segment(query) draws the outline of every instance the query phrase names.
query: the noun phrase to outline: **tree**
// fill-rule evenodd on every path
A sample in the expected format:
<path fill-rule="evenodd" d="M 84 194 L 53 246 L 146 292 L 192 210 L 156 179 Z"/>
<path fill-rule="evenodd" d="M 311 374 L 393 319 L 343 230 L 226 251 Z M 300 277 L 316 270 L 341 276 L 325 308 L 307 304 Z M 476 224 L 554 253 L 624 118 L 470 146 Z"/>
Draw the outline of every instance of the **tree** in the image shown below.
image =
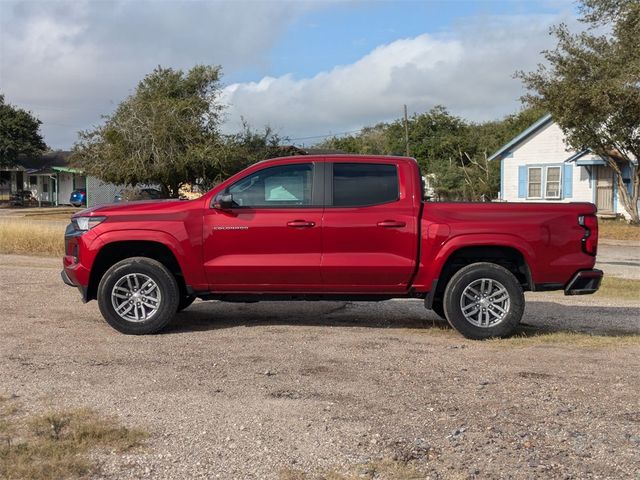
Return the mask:
<path fill-rule="evenodd" d="M 210 168 L 210 175 L 199 180 L 201 187 L 206 190 L 211 188 L 223 180 L 256 162 L 274 157 L 291 155 L 297 153 L 280 146 L 283 139 L 268 126 L 261 131 L 254 129 L 243 119 L 241 132 L 222 136 L 217 153 L 213 159 L 216 168 Z"/>
<path fill-rule="evenodd" d="M 453 115 L 443 106 L 436 106 L 427 112 L 411 116 L 408 121 L 410 154 L 417 159 L 424 174 L 434 174 L 434 189 L 438 199 L 453 200 L 459 199 L 474 201 L 496 198 L 499 189 L 500 181 L 499 164 L 495 162 L 487 162 L 488 155 L 540 118 L 544 112 L 536 108 L 528 108 L 499 120 L 480 123 L 472 123 Z M 365 127 L 359 134 L 338 138 L 331 138 L 321 143 L 320 147 L 341 150 L 348 153 L 406 155 L 405 133 L 403 120 L 399 119 L 390 123 L 380 123 L 372 127 Z"/>
<path fill-rule="evenodd" d="M 523 98 L 523 102 L 548 110 L 564 132 L 568 145 L 578 151 L 589 149 L 601 157 L 615 173 L 619 196 L 633 223 L 640 223 L 638 204 L 640 193 L 640 169 L 637 162 L 640 157 L 640 4 L 635 0 L 583 0 L 581 6 L 582 20 L 589 28 L 583 32 L 573 35 L 564 24 L 553 27 L 551 33 L 556 36 L 558 43 L 554 50 L 542 52 L 549 66 L 540 64 L 536 71 L 530 73 L 518 72 L 517 76 L 522 79 L 529 92 Z M 598 33 L 595 27 L 604 27 L 608 33 Z M 623 181 L 629 177 L 629 186 Z"/>
<path fill-rule="evenodd" d="M 219 157 L 221 141 L 219 130 L 223 106 L 219 103 L 221 67 L 198 65 L 186 73 L 180 70 L 158 67 L 139 83 L 134 93 L 123 101 L 112 115 L 106 116 L 104 124 L 92 130 L 80 132 L 80 137 L 74 148 L 72 160 L 77 167 L 108 182 L 133 185 L 140 184 L 158 184 L 168 196 L 176 198 L 182 185 L 204 178 L 214 178 L 219 175 L 221 164 Z"/>
<path fill-rule="evenodd" d="M 19 155 L 23 154 L 30 155 L 37 155 L 43 152 L 47 148 L 39 131 L 41 121 L 36 118 L 30 113 L 5 102 L 5 96 L 0 94 L 0 166 L 13 166 Z"/>
<path fill-rule="evenodd" d="M 388 142 L 388 124 L 384 123 L 380 123 L 376 125 L 365 127 L 357 134 L 340 137 L 333 137 L 329 138 L 317 145 L 318 147 L 333 150 L 338 150 L 346 153 L 365 154 L 388 154 L 390 149 Z"/>

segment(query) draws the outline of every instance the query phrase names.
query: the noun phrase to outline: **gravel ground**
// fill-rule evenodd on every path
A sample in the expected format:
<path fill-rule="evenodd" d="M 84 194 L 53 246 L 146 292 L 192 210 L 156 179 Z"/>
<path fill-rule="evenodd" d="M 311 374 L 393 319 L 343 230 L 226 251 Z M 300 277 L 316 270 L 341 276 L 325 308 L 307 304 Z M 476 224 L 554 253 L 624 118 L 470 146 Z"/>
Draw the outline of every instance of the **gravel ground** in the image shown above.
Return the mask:
<path fill-rule="evenodd" d="M 536 335 L 551 331 L 577 330 L 605 335 L 640 335 L 640 302 L 605 300 L 592 297 L 566 297 L 555 294 L 529 294 L 523 331 L 529 335 L 520 342 L 470 342 L 448 329 L 418 301 L 391 301 L 374 304 L 341 302 L 232 304 L 217 302 L 195 302 L 163 335 L 132 337 L 118 334 L 102 321 L 95 301 L 83 306 L 76 291 L 61 284 L 59 260 L 0 255 L 0 395 L 16 395 L 29 410 L 38 411 L 49 406 L 90 407 L 119 417 L 126 425 L 147 430 L 152 436 L 143 450 L 125 455 L 101 455 L 102 471 L 96 478 L 118 479 L 137 478 L 236 478 L 277 479 L 292 469 L 314 474 L 330 469 L 341 471 L 379 459 L 409 460 L 427 478 L 640 478 L 640 348 L 637 343 L 594 348 L 568 343 L 544 343 Z"/>

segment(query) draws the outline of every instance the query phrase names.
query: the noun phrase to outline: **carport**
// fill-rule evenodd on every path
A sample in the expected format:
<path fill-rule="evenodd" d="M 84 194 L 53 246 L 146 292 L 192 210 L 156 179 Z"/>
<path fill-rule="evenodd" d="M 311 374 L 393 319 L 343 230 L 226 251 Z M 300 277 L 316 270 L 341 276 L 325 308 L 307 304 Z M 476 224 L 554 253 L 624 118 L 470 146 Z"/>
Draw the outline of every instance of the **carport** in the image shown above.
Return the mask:
<path fill-rule="evenodd" d="M 81 170 L 75 168 L 62 166 L 55 166 L 51 168 L 54 172 L 57 185 L 57 193 L 55 201 L 56 205 L 65 205 L 69 204 L 71 193 L 78 188 L 87 188 L 87 177 L 83 174 Z"/>

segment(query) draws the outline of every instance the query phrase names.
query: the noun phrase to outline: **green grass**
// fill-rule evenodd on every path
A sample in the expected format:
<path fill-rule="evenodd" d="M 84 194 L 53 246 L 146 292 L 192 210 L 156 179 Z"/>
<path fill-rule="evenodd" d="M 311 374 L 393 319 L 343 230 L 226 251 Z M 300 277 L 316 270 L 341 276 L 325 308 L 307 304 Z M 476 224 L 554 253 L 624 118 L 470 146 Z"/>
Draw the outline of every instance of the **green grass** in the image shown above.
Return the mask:
<path fill-rule="evenodd" d="M 147 434 L 139 430 L 129 429 L 121 425 L 114 419 L 101 416 L 91 409 L 75 409 L 55 410 L 38 415 L 24 415 L 16 398 L 0 397 L 0 478 L 37 480 L 70 479 L 84 478 L 98 471 L 94 460 L 90 460 L 89 453 L 102 450 L 124 452 L 141 445 Z"/>

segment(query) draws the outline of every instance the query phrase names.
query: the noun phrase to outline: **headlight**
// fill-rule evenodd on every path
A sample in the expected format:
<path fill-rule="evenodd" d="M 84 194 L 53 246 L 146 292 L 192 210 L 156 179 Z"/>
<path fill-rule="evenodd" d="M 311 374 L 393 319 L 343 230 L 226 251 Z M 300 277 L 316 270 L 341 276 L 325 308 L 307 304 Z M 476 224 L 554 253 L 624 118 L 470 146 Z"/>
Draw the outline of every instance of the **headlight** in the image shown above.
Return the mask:
<path fill-rule="evenodd" d="M 103 222 L 107 217 L 77 217 L 72 220 L 75 225 L 77 230 L 83 231 L 87 231 L 93 228 Z"/>

